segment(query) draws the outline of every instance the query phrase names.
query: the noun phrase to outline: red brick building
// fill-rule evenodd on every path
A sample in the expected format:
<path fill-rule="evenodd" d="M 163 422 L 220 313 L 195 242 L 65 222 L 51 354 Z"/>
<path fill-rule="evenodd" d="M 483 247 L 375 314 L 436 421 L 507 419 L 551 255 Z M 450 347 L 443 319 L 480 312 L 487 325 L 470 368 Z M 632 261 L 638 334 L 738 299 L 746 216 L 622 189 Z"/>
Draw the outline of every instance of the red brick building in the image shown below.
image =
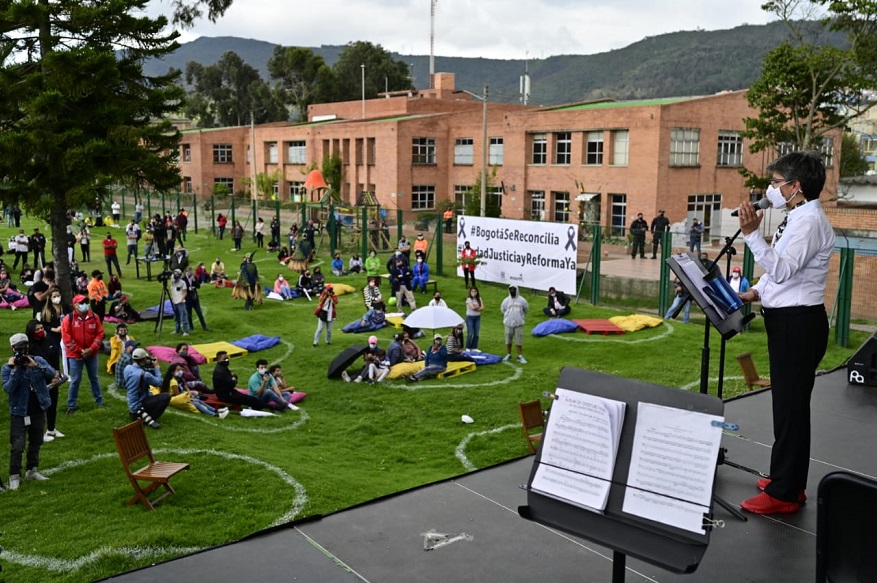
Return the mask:
<path fill-rule="evenodd" d="M 744 199 L 761 196 L 744 188 L 740 167 L 762 172 L 772 155 L 750 154 L 741 134 L 744 117 L 753 116 L 742 90 L 709 96 L 622 102 L 605 101 L 546 108 L 489 102 L 487 117 L 488 166 L 492 182 L 487 195 L 500 198 L 503 217 L 563 221 L 595 221 L 622 234 L 638 211 L 649 220 L 663 208 L 679 233 L 694 216 L 700 218 L 712 239 L 732 233 L 737 223 L 728 214 Z M 419 211 L 433 210 L 442 199 L 461 201 L 481 173 L 483 118 L 481 101 L 454 88 L 454 75 L 437 73 L 433 90 L 395 93 L 373 100 L 313 105 L 309 110 L 309 122 L 184 131 L 181 142 L 182 190 L 208 196 L 215 184 L 226 183 L 232 191 L 245 191 L 242 180 L 255 174 L 251 151 L 255 150 L 255 172 L 280 173 L 274 191 L 281 200 L 304 200 L 303 184 L 309 165 L 320 165 L 324 157 L 337 153 L 344 163 L 343 201 L 354 204 L 358 193 L 371 190 L 386 208 Z M 840 140 L 828 140 L 823 148 L 829 171 L 825 198 L 837 192 L 837 175 L 833 161 L 839 159 Z M 770 217 L 763 227 L 770 234 L 778 218 Z"/>

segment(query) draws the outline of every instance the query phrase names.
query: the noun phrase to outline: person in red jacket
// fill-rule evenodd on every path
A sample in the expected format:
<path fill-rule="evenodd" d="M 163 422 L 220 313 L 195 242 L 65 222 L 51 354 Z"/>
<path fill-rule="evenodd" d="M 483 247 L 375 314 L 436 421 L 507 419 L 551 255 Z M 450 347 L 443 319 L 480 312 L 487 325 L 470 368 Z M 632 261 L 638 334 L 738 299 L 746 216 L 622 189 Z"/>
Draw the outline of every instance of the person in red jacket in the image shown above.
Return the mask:
<path fill-rule="evenodd" d="M 73 313 L 63 318 L 61 328 L 62 340 L 69 367 L 70 384 L 69 389 L 67 415 L 73 414 L 77 407 L 77 400 L 84 367 L 87 371 L 95 403 L 100 407 L 105 406 L 98 376 L 98 355 L 104 335 L 104 330 L 100 320 L 90 309 L 88 298 L 83 295 L 78 295 L 73 298 Z"/>
<path fill-rule="evenodd" d="M 107 233 L 106 237 L 102 242 L 104 252 L 104 256 L 109 276 L 113 276 L 113 266 L 115 266 L 118 277 L 122 277 L 120 265 L 117 254 L 118 242 L 113 238 L 112 233 Z"/>
<path fill-rule="evenodd" d="M 475 272 L 477 261 L 477 252 L 471 248 L 470 243 L 466 241 L 461 252 L 461 261 L 465 284 L 466 288 L 476 287 Z"/>

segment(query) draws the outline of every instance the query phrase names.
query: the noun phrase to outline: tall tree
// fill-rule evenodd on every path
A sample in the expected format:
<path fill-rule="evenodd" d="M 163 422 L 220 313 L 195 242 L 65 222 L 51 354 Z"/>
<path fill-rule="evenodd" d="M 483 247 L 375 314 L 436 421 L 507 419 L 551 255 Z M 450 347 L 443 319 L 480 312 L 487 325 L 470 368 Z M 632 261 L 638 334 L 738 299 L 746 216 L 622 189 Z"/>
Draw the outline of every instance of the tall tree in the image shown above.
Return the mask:
<path fill-rule="evenodd" d="M 362 80 L 363 72 L 362 65 L 365 65 L 365 99 L 374 98 L 386 90 L 392 91 L 413 89 L 407 64 L 402 61 L 393 61 L 389 52 L 379 46 L 364 41 L 350 42 L 340 53 L 338 61 L 334 64 L 333 69 L 338 80 L 338 92 L 337 99 L 341 101 L 356 100 L 362 97 L 363 85 Z"/>
<path fill-rule="evenodd" d="M 166 121 L 159 121 L 178 108 L 183 95 L 173 74 L 146 78 L 141 70 L 144 59 L 163 57 L 177 48 L 176 33 L 166 33 L 167 19 L 145 17 L 146 0 L 117 0 L 113 2 L 73 0 L 13 1 L 0 2 L 0 20 L 3 24 L 2 61 L 0 72 L 0 173 L 4 178 L 0 187 L 0 201 L 21 203 L 30 213 L 50 222 L 58 283 L 66 300 L 71 300 L 70 272 L 66 249 L 67 208 L 91 207 L 104 196 L 109 185 L 117 181 L 144 181 L 161 190 L 179 185 L 176 155 L 179 136 Z"/>
<path fill-rule="evenodd" d="M 759 111 L 758 117 L 745 119 L 745 137 L 751 140 L 750 151 L 758 152 L 781 146 L 787 149 L 823 149 L 826 137 L 842 129 L 877 103 L 867 98 L 866 92 L 877 87 L 877 0 L 773 0 L 763 5 L 763 9 L 776 15 L 786 24 L 790 38 L 768 54 L 764 60 L 760 79 L 750 86 L 747 95 L 748 104 Z M 755 171 L 744 169 L 748 187 L 766 187 L 765 179 Z M 827 42 L 826 38 L 830 33 L 842 35 L 845 42 L 842 47 Z"/>
<path fill-rule="evenodd" d="M 201 127 L 239 126 L 249 123 L 252 115 L 256 123 L 262 123 L 286 120 L 287 116 L 285 109 L 277 94 L 272 92 L 255 68 L 243 61 L 236 53 L 228 51 L 215 64 L 206 66 L 191 60 L 187 65 L 185 76 L 187 83 L 193 86 L 186 110 L 186 114 L 197 120 Z"/>
<path fill-rule="evenodd" d="M 285 102 L 291 104 L 297 111 L 297 120 L 306 120 L 308 106 L 314 103 L 327 102 L 334 98 L 337 86 L 334 73 L 321 56 L 315 54 L 311 49 L 298 47 L 288 47 L 276 46 L 267 66 L 272 79 L 278 81 L 285 97 Z"/>
<path fill-rule="evenodd" d="M 841 178 L 859 176 L 864 175 L 869 169 L 869 165 L 867 160 L 862 155 L 858 138 L 854 135 L 846 132 L 843 136 L 841 148 L 841 155 L 839 167 L 839 174 Z"/>

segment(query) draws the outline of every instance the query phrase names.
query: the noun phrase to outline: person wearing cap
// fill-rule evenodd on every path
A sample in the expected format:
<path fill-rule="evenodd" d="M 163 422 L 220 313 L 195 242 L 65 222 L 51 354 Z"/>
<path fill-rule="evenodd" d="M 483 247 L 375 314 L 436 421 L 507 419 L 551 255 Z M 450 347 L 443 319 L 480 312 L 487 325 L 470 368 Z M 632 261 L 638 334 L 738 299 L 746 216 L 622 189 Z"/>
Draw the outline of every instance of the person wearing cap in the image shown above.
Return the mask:
<path fill-rule="evenodd" d="M 345 382 L 351 382 L 359 383 L 365 380 L 370 383 L 378 383 L 384 380 L 389 372 L 389 363 L 385 360 L 387 355 L 385 351 L 378 347 L 378 337 L 373 335 L 368 338 L 368 347 L 363 354 L 364 365 L 355 377 L 351 378 L 347 371 L 342 371 L 341 376 Z"/>
<path fill-rule="evenodd" d="M 27 443 L 26 471 L 23 479 L 42 481 L 48 479 L 38 472 L 40 449 L 43 443 L 46 419 L 45 412 L 51 405 L 48 385 L 56 376 L 56 372 L 43 357 L 29 355 L 29 341 L 27 335 L 18 333 L 11 336 L 9 340 L 13 354 L 3 366 L 0 372 L 4 389 L 9 397 L 10 419 L 10 454 L 9 489 L 16 490 L 21 483 L 22 457 L 25 451 L 25 439 Z"/>
<path fill-rule="evenodd" d="M 92 277 L 87 286 L 90 305 L 93 312 L 103 321 L 106 313 L 106 302 L 109 296 L 109 292 L 107 287 L 103 280 L 103 273 L 96 269 L 91 272 Z"/>
<path fill-rule="evenodd" d="M 648 223 L 644 219 L 642 213 L 638 213 L 636 219 L 630 224 L 630 232 L 632 236 L 632 251 L 631 253 L 632 259 L 635 259 L 638 251 L 641 258 L 645 258 L 644 252 L 645 246 L 646 233 L 649 227 Z"/>
<path fill-rule="evenodd" d="M 77 408 L 77 401 L 84 368 L 89 378 L 92 393 L 95 403 L 99 406 L 104 406 L 103 397 L 98 372 L 98 355 L 104 335 L 104 329 L 100 320 L 90 309 L 87 298 L 80 294 L 73 297 L 73 312 L 62 319 L 61 332 L 68 363 L 70 382 L 67 403 L 67 414 L 73 414 Z"/>
<path fill-rule="evenodd" d="M 183 336 L 189 336 L 189 322 L 186 310 L 186 298 L 188 291 L 188 283 L 183 277 L 180 269 L 175 269 L 169 287 L 170 300 L 174 314 L 174 334 L 178 334 L 182 332 Z"/>
<path fill-rule="evenodd" d="M 525 322 L 525 317 L 529 309 L 528 302 L 522 297 L 518 295 L 517 285 L 511 284 L 508 289 L 509 295 L 503 301 L 501 305 L 501 311 L 503 315 L 503 321 L 505 329 L 505 340 L 507 348 L 507 353 L 502 361 L 507 361 L 511 359 L 512 346 L 513 342 L 517 346 L 518 354 L 518 361 L 522 364 L 526 364 L 526 360 L 523 355 L 522 340 L 523 342 L 523 329 Z"/>
<path fill-rule="evenodd" d="M 294 298 L 293 292 L 287 281 L 282 274 L 278 274 L 277 278 L 274 283 L 274 292 L 279 295 L 285 300 Z"/>
<path fill-rule="evenodd" d="M 118 242 L 113 238 L 112 233 L 107 233 L 106 237 L 102 242 L 104 257 L 109 275 L 113 276 L 113 266 L 115 266 L 117 274 L 122 278 L 120 265 L 117 254 Z"/>
<path fill-rule="evenodd" d="M 689 230 L 689 248 L 690 252 L 694 252 L 695 246 L 697 249 L 698 260 L 701 258 L 701 243 L 704 230 L 703 226 L 696 217 L 692 219 L 692 224 Z"/>
<path fill-rule="evenodd" d="M 447 348 L 443 343 L 443 337 L 439 334 L 434 334 L 433 343 L 429 350 L 427 350 L 424 356 L 424 368 L 416 373 L 407 377 L 408 382 L 416 382 L 426 378 L 433 377 L 443 372 L 447 369 L 448 357 L 448 352 Z"/>
<path fill-rule="evenodd" d="M 189 259 L 187 250 L 181 246 L 177 246 L 174 251 L 170 259 L 169 268 L 171 271 L 179 269 L 184 273 L 189 266 Z"/>
<path fill-rule="evenodd" d="M 132 420 L 141 419 L 144 424 L 154 429 L 159 429 L 160 425 L 157 421 L 169 405 L 171 397 L 169 393 L 150 394 L 150 386 L 161 386 L 163 379 L 159 368 L 150 354 L 144 348 L 135 348 L 132 354 L 133 363 L 126 366 L 124 372 L 124 384 L 126 391 L 129 414 Z"/>
<path fill-rule="evenodd" d="M 128 327 L 127 323 L 119 323 L 116 328 L 116 333 L 110 339 L 110 355 L 107 361 L 107 367 L 106 369 L 108 374 L 114 374 L 116 366 L 124 350 L 125 343 L 130 340 L 134 340 L 134 337 L 128 334 Z"/>
<path fill-rule="evenodd" d="M 416 257 L 421 256 L 425 262 L 428 252 L 429 242 L 424 236 L 423 232 L 418 232 L 415 240 L 413 245 L 413 249 Z"/>
<path fill-rule="evenodd" d="M 743 277 L 739 266 L 734 266 L 731 275 L 727 280 L 734 292 L 739 293 L 745 293 L 750 287 L 750 283 L 747 278 Z"/>
<path fill-rule="evenodd" d="M 670 221 L 665 216 L 665 212 L 663 209 L 659 211 L 658 216 L 654 217 L 651 223 L 650 228 L 653 238 L 653 252 L 652 259 L 656 259 L 658 247 L 662 244 L 664 231 L 665 232 L 669 230 Z"/>
<path fill-rule="evenodd" d="M 326 285 L 324 290 L 319 297 L 317 306 L 313 314 L 319 319 L 314 337 L 313 347 L 317 347 L 323 330 L 326 329 L 325 341 L 327 345 L 331 344 L 331 337 L 333 324 L 337 316 L 337 310 L 336 308 L 338 300 L 332 285 Z"/>
<path fill-rule="evenodd" d="M 125 231 L 127 251 L 126 265 L 130 265 L 131 259 L 137 257 L 138 251 L 138 242 L 141 236 L 141 230 L 133 218 L 126 227 Z"/>
<path fill-rule="evenodd" d="M 542 310 L 544 314 L 552 318 L 560 318 L 569 314 L 571 310 L 570 305 L 570 300 L 568 296 L 562 292 L 558 292 L 553 286 L 549 288 L 548 293 L 547 307 Z"/>

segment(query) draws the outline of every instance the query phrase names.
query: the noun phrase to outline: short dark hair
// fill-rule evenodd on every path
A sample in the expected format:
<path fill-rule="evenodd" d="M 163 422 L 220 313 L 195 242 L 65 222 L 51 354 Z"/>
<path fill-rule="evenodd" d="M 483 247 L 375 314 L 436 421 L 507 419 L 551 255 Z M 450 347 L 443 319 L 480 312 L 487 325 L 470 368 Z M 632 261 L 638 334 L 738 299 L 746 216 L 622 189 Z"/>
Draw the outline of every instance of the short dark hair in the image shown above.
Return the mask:
<path fill-rule="evenodd" d="M 228 355 L 227 351 L 218 351 L 216 354 L 216 359 L 218 360 L 221 356 Z"/>
<path fill-rule="evenodd" d="M 267 366 L 268 365 L 268 361 L 264 359 L 260 359 L 256 361 L 256 367 L 262 366 L 263 365 Z"/>
<path fill-rule="evenodd" d="M 825 166 L 820 154 L 815 151 L 798 151 L 781 156 L 767 166 L 767 172 L 780 174 L 786 180 L 792 182 L 796 181 L 800 183 L 803 196 L 808 200 L 817 200 L 823 189 L 826 178 Z"/>
<path fill-rule="evenodd" d="M 188 344 L 186 343 L 180 343 L 176 345 L 175 352 L 179 352 L 180 349 L 184 347 L 188 347 Z"/>

